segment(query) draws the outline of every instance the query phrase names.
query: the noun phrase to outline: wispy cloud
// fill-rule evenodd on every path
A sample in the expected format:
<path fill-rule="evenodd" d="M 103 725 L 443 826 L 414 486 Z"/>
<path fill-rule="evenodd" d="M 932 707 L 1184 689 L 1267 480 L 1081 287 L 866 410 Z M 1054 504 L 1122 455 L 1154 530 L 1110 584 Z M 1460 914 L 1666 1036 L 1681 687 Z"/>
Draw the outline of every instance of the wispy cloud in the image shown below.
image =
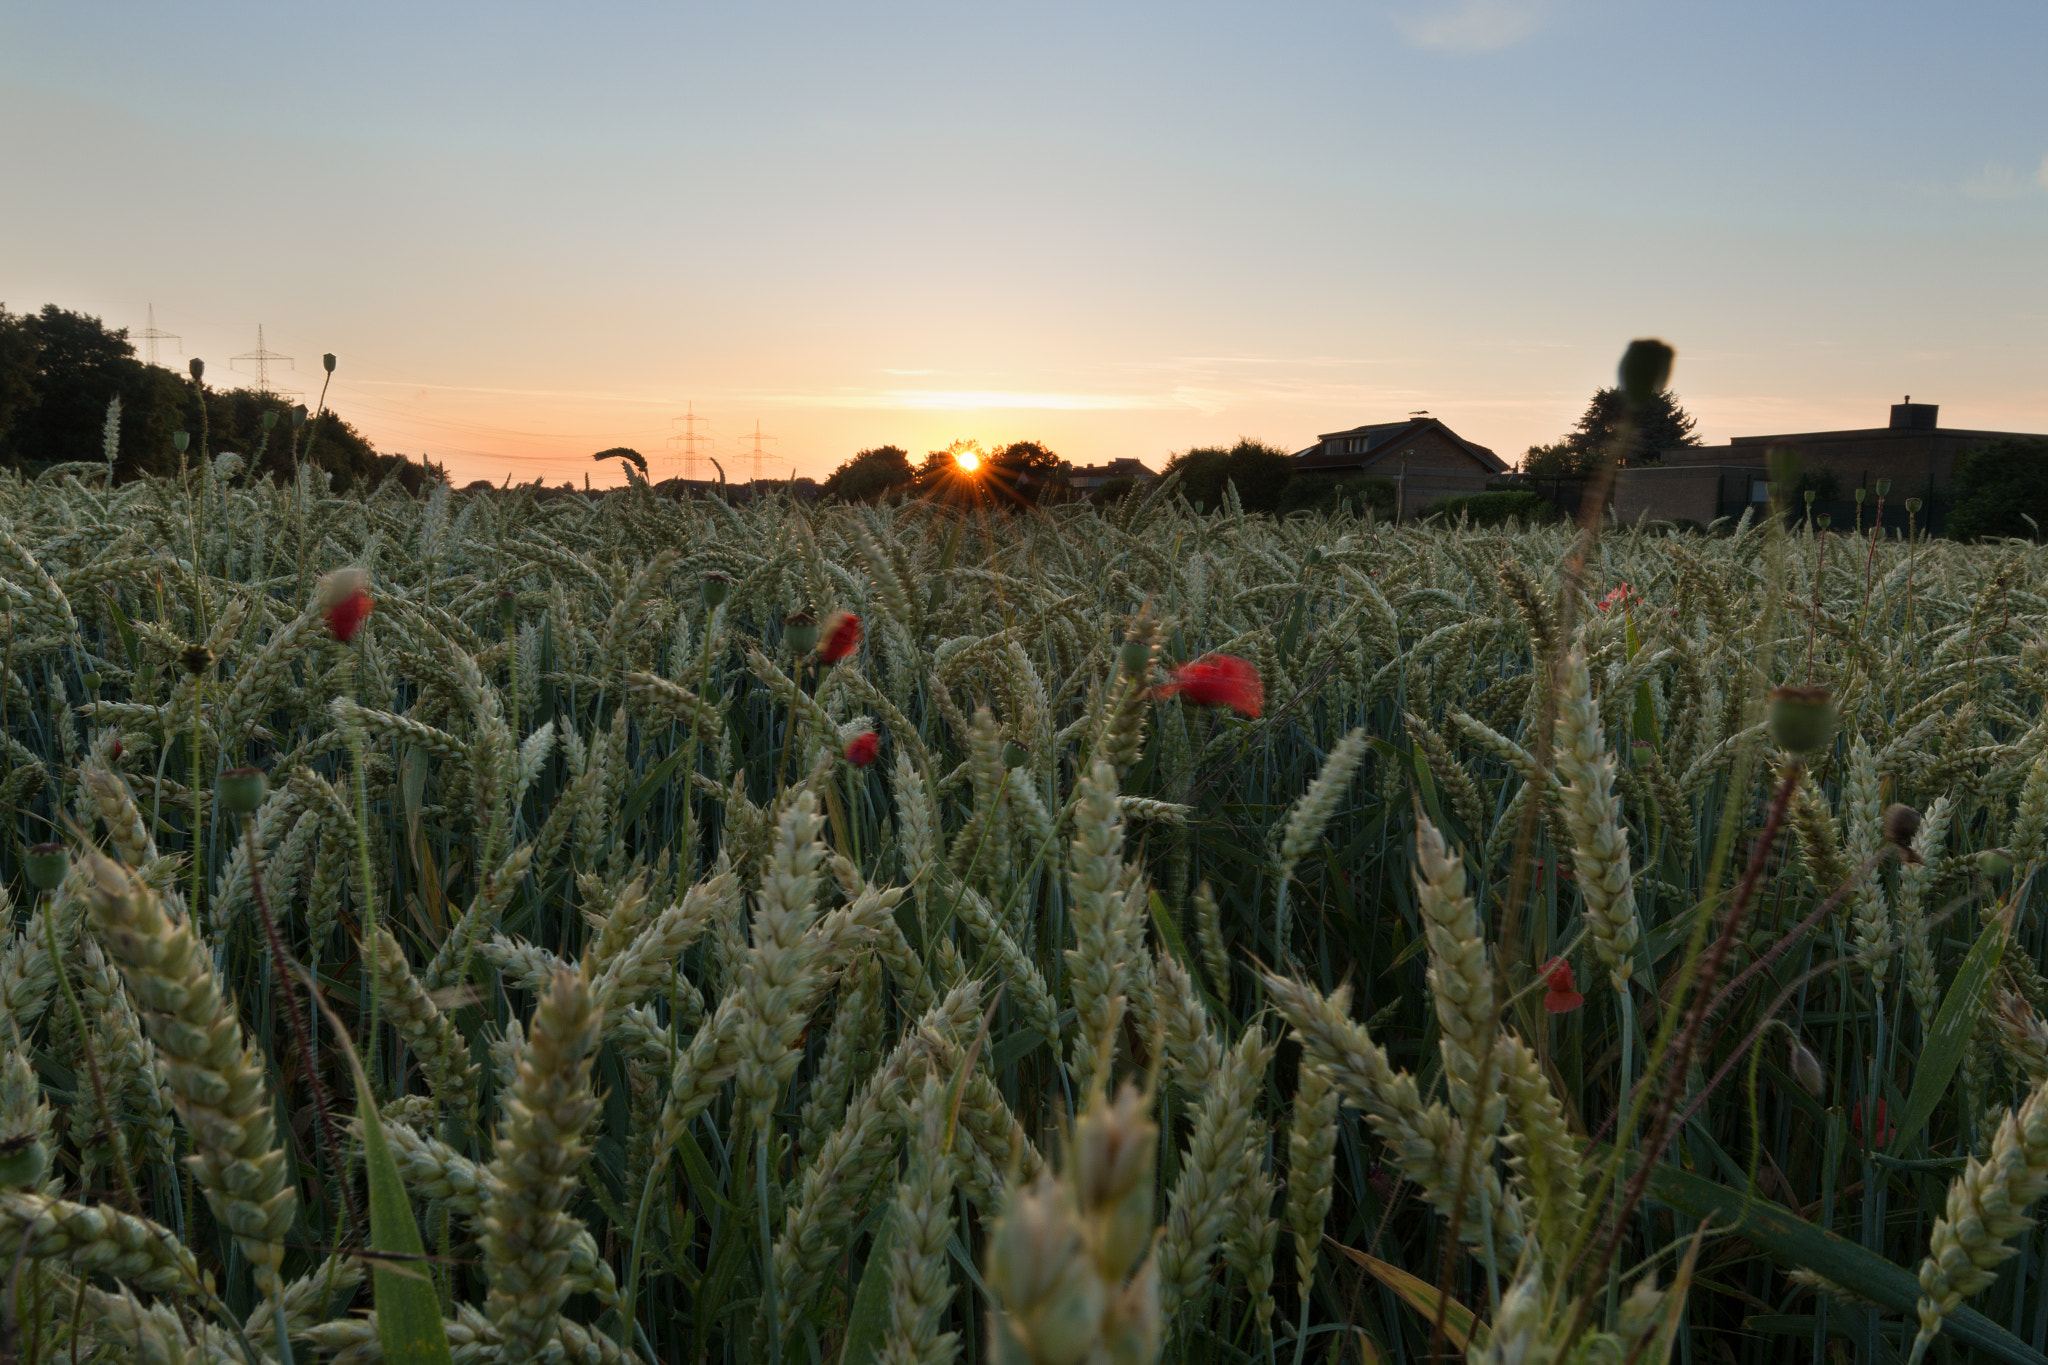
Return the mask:
<path fill-rule="evenodd" d="M 1982 199 L 2007 199 L 2017 197 L 2026 192 L 2021 175 L 2003 162 L 1990 161 L 1963 183 L 1962 190 L 1967 197 Z M 2043 175 L 2048 177 L 2048 162 L 2044 162 Z"/>
<path fill-rule="evenodd" d="M 1543 28 L 1556 14 L 1552 0 L 1423 0 L 1394 14 L 1393 22 L 1413 45 L 1427 49 L 1460 52 L 1488 52 L 1512 46 Z"/>

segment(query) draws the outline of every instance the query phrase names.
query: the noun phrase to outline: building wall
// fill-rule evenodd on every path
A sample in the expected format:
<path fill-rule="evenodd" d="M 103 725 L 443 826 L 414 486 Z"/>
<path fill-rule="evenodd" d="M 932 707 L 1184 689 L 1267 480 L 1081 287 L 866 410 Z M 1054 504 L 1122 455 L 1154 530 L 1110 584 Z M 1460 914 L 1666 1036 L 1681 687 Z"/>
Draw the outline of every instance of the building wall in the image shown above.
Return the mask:
<path fill-rule="evenodd" d="M 1381 455 L 1359 472 L 1367 476 L 1397 479 L 1402 517 L 1411 516 L 1446 498 L 1483 492 L 1492 475 L 1478 464 L 1463 448 L 1440 430 L 1431 429 Z"/>
<path fill-rule="evenodd" d="M 1786 447 L 1799 453 L 1803 471 L 1833 473 L 1844 498 L 1858 487 L 1870 488 L 1874 497 L 1876 479 L 1891 479 L 1889 497 L 1897 501 L 1913 495 L 1931 500 L 1946 499 L 1956 461 L 1961 455 L 2003 438 L 1999 433 L 1944 430 L 1873 430 L 1737 438 L 1728 445 L 1665 452 L 1665 463 L 1766 465 L 1769 450 Z"/>
<path fill-rule="evenodd" d="M 1654 521 L 1692 521 L 1706 526 L 1722 515 L 1737 515 L 1748 502 L 1755 481 L 1768 477 L 1762 467 L 1715 464 L 1668 464 L 1627 468 L 1616 470 L 1611 506 L 1614 518 L 1625 525 L 1646 517 Z"/>

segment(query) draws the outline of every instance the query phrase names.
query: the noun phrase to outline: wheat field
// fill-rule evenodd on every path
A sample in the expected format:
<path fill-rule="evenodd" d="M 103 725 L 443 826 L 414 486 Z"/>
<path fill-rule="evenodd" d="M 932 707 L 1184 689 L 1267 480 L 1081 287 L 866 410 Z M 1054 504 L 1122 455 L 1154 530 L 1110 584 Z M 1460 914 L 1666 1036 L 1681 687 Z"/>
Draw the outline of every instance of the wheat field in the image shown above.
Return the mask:
<path fill-rule="evenodd" d="M 2026 1212 L 2048 1185 L 2048 988 L 2029 881 L 2048 848 L 2048 606 L 2040 550 L 1747 522 L 1704 537 L 1617 526 L 1485 529 L 1192 509 L 1169 489 L 1024 513 L 669 499 L 642 483 L 605 495 L 379 490 L 338 498 L 310 466 L 293 486 L 248 481 L 233 456 L 110 489 L 99 465 L 0 477 L 5 948 L 0 948 L 0 1346 L 22 1361 L 1250 1362 L 2045 1359 L 2048 1243 Z"/>

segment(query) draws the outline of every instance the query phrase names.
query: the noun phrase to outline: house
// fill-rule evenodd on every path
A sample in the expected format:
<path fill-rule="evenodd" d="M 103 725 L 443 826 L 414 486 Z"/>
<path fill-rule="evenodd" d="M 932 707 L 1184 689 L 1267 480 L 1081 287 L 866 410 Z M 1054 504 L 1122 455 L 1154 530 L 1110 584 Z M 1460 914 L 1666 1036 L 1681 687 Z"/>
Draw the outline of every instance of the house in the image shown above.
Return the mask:
<path fill-rule="evenodd" d="M 1137 458 L 1120 457 L 1099 465 L 1064 465 L 1063 470 L 1069 488 L 1080 493 L 1092 492 L 1115 480 L 1128 479 L 1137 484 L 1145 484 L 1157 476 Z"/>
<path fill-rule="evenodd" d="M 1917 525 L 1939 532 L 1950 500 L 1950 483 L 1959 457 L 2000 439 L 2045 439 L 2016 433 L 1938 427 L 1938 404 L 1914 403 L 1909 398 L 1891 406 L 1889 424 L 1879 428 L 1735 437 L 1726 444 L 1665 450 L 1659 464 L 1617 470 L 1612 507 L 1617 520 L 1689 520 L 1706 524 L 1767 500 L 1769 451 L 1784 448 L 1799 453 L 1801 474 L 1822 487 L 1813 510 L 1828 512 L 1837 523 L 1868 523 L 1875 510 L 1877 481 L 1889 480 L 1885 524 L 1905 529 L 1905 498 L 1922 499 Z M 1859 514 L 1852 491 L 1869 489 L 1868 500 Z"/>
<path fill-rule="evenodd" d="M 1395 483 L 1401 516 L 1415 515 L 1441 499 L 1484 491 L 1490 481 L 1509 470 L 1492 450 L 1462 438 L 1440 420 L 1423 413 L 1400 422 L 1371 424 L 1319 436 L 1316 444 L 1294 454 L 1295 474 L 1385 478 Z"/>

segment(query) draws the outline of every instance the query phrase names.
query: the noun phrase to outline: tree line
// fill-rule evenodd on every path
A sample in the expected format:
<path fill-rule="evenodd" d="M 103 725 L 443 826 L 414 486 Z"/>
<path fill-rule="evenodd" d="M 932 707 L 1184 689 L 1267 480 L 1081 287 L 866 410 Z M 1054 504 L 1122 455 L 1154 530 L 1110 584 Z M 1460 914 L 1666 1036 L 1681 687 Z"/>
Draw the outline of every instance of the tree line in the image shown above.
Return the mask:
<path fill-rule="evenodd" d="M 39 312 L 11 313 L 0 303 L 0 466 L 32 475 L 59 463 L 106 463 L 109 432 L 113 433 L 115 480 L 177 472 L 181 459 L 174 433 L 187 433 L 186 461 L 197 459 L 203 443 L 209 453 L 235 451 L 265 476 L 291 478 L 294 452 L 328 471 L 337 492 L 395 476 L 413 491 L 442 475 L 436 465 L 378 451 L 353 425 L 329 411 L 309 413 L 279 396 L 244 387 L 221 390 L 205 384 L 203 364 L 194 360 L 183 373 L 138 359 L 126 328 L 109 329 L 99 318 L 47 304 Z M 110 406 L 119 399 L 118 423 L 109 421 Z"/>

